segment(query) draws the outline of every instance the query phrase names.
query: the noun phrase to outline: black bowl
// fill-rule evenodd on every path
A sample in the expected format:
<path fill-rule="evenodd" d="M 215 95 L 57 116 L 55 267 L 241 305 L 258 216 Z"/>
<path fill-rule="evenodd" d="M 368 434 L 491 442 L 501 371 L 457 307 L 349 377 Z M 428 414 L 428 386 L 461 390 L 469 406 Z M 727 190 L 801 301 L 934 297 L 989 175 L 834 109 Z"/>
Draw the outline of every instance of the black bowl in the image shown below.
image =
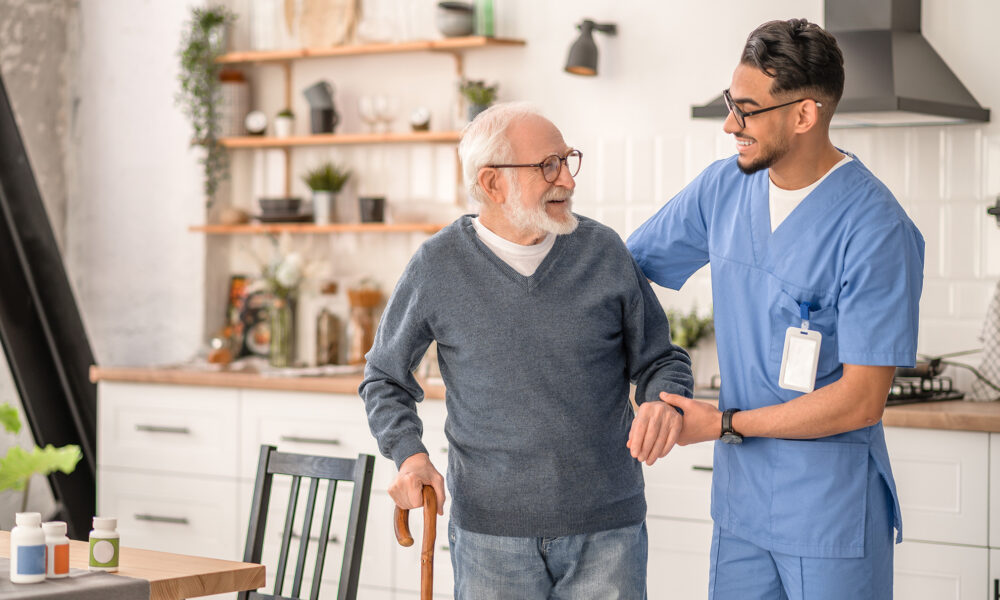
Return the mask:
<path fill-rule="evenodd" d="M 293 214 L 299 211 L 301 204 L 301 198 L 295 197 L 277 197 L 273 198 L 259 198 L 258 202 L 260 206 L 262 214 L 268 215 L 279 214 Z"/>

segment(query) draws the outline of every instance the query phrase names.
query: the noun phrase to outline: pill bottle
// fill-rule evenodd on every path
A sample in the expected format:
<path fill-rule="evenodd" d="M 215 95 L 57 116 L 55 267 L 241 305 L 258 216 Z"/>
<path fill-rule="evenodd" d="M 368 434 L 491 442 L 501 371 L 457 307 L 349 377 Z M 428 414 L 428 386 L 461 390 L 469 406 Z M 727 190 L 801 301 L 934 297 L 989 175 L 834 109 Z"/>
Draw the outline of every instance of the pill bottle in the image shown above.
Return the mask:
<path fill-rule="evenodd" d="M 41 514 L 36 512 L 25 513 L 16 513 L 15 520 L 16 525 L 12 530 L 10 536 L 10 580 L 14 583 L 37 583 L 45 580 L 45 537 L 41 527 Z"/>
<path fill-rule="evenodd" d="M 52 521 L 41 524 L 45 536 L 46 552 L 46 577 L 50 579 L 63 578 L 69 576 L 69 540 L 66 535 L 67 529 L 67 523 L 60 521 Z"/>
<path fill-rule="evenodd" d="M 93 571 L 108 571 L 113 572 L 118 570 L 119 562 L 119 534 L 116 530 L 117 522 L 116 518 L 93 517 L 93 529 L 89 535 L 89 569 Z"/>

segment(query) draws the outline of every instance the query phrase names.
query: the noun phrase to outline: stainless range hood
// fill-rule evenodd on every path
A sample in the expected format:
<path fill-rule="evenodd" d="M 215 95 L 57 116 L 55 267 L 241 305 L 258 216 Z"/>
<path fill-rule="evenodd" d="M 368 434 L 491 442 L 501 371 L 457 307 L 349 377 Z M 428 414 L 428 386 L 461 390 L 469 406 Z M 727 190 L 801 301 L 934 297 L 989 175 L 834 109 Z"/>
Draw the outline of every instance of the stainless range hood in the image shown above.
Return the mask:
<path fill-rule="evenodd" d="M 844 93 L 831 126 L 838 127 L 937 125 L 988 122 L 990 111 L 979 104 L 922 35 L 920 30 L 921 0 L 827 0 L 824 8 L 825 28 L 836 37 L 844 56 L 846 76 Z M 692 116 L 698 118 L 724 118 L 728 113 L 721 96 L 703 106 L 692 106 Z"/>

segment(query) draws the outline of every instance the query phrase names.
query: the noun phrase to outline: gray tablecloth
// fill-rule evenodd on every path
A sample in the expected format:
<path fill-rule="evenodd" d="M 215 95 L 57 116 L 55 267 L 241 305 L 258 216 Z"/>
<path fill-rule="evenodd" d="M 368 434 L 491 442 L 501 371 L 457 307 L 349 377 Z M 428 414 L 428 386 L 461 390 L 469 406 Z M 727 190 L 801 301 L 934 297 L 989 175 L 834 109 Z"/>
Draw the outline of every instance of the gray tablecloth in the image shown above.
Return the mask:
<path fill-rule="evenodd" d="M 8 599 L 107 600 L 150 600 L 150 586 L 149 581 L 107 573 L 76 569 L 71 569 L 69 577 L 61 579 L 48 579 L 43 582 L 32 584 L 13 584 L 9 578 L 10 560 L 0 556 L 0 598 Z"/>

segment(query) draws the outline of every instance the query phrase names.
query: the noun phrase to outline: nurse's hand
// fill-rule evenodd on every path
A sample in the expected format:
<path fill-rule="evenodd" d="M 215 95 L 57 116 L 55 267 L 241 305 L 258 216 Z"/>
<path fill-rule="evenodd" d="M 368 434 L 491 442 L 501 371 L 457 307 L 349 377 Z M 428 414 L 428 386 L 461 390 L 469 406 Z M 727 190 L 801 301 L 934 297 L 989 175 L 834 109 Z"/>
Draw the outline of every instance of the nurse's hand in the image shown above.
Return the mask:
<path fill-rule="evenodd" d="M 684 425 L 679 437 L 677 443 L 683 446 L 700 442 L 718 440 L 721 435 L 721 413 L 713 403 L 695 400 L 680 396 L 661 393 L 660 398 L 665 402 L 683 411 L 684 417 Z"/>
<path fill-rule="evenodd" d="M 406 510 L 423 507 L 423 501 L 422 490 L 424 485 L 429 485 L 434 488 L 437 497 L 438 515 L 444 515 L 443 507 L 445 500 L 445 492 L 444 479 L 433 465 L 426 453 L 417 453 L 404 460 L 400 467 L 396 477 L 387 490 L 389 494 L 399 508 Z"/>
<path fill-rule="evenodd" d="M 683 417 L 671 406 L 665 402 L 649 401 L 638 406 L 638 410 L 631 427 L 629 438 L 626 445 L 631 451 L 632 457 L 651 466 L 660 458 L 664 457 L 674 446 L 678 436 L 682 430 L 684 422 Z"/>

